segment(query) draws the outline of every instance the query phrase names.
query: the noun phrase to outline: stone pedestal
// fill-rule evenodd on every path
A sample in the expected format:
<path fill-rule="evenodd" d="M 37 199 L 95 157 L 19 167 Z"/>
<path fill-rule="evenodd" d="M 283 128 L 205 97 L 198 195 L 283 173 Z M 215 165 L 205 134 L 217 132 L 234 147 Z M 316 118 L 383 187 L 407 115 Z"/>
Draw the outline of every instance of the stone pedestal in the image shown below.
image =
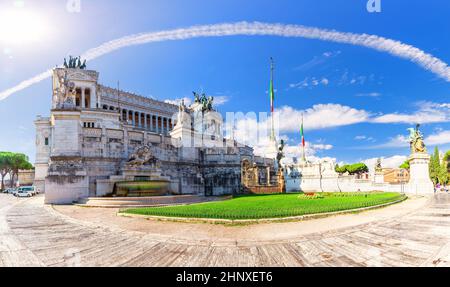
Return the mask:
<path fill-rule="evenodd" d="M 286 193 L 286 186 L 284 174 L 284 170 L 282 169 L 281 168 L 278 172 L 278 182 L 279 192 L 282 193 Z"/>
<path fill-rule="evenodd" d="M 170 192 L 175 194 L 179 193 L 179 185 L 178 181 L 172 182 L 170 177 L 161 175 L 162 171 L 159 167 L 149 166 L 140 166 L 136 167 L 130 166 L 124 166 L 121 170 L 121 175 L 114 176 L 110 176 L 109 179 L 97 179 L 97 185 L 96 196 L 99 197 L 105 196 L 112 195 L 114 191 L 114 184 L 125 181 L 137 181 L 141 180 L 146 181 L 163 181 L 168 183 Z"/>
<path fill-rule="evenodd" d="M 124 180 L 128 180 L 132 181 L 137 180 L 141 178 L 149 180 L 165 180 L 169 181 L 171 177 L 166 177 L 161 175 L 162 172 L 160 168 L 149 166 L 145 166 L 133 167 L 125 166 L 121 171 Z"/>
<path fill-rule="evenodd" d="M 374 179 L 374 183 L 377 184 L 384 184 L 384 174 L 381 172 L 375 172 Z"/>
<path fill-rule="evenodd" d="M 48 170 L 48 174 L 45 179 L 45 204 L 70 204 L 77 201 L 82 198 L 88 197 L 89 193 L 89 178 L 85 169 L 81 157 L 52 157 L 50 165 Z"/>
<path fill-rule="evenodd" d="M 270 143 L 266 148 L 264 152 L 264 156 L 267 158 L 273 159 L 276 160 L 278 152 L 278 145 L 276 141 L 277 140 L 272 139 L 271 138 Z M 277 166 L 276 169 L 278 168 Z"/>
<path fill-rule="evenodd" d="M 408 185 L 407 192 L 413 194 L 434 194 L 434 187 L 429 174 L 429 168 L 430 156 L 426 153 L 415 153 L 410 156 L 409 160 L 410 166 L 410 179 Z"/>

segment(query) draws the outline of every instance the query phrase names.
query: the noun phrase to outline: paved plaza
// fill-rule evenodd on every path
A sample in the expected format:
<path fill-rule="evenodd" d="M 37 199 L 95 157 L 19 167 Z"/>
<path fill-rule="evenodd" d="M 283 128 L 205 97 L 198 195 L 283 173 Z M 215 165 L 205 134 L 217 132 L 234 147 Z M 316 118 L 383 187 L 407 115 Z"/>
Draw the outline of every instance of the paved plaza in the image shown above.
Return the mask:
<path fill-rule="evenodd" d="M 42 196 L 29 199 L 20 199 L 0 194 L 0 266 L 450 266 L 450 195 L 440 194 L 433 197 L 414 197 L 402 203 L 385 208 L 356 214 L 344 215 L 306 221 L 238 226 L 151 221 L 137 218 L 116 217 L 116 209 L 85 208 L 74 206 L 44 206 Z"/>

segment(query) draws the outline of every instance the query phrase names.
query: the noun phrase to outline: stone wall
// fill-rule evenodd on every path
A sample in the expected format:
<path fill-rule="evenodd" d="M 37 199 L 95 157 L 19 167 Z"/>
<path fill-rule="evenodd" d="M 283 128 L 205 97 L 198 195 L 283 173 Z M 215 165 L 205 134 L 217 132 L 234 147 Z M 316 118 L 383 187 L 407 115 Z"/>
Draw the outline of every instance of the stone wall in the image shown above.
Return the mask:
<path fill-rule="evenodd" d="M 307 192 L 359 192 L 357 191 L 366 192 L 374 191 L 397 192 L 408 192 L 409 190 L 407 184 L 376 183 L 371 179 L 359 179 L 355 176 L 345 175 L 344 176 L 328 177 L 319 178 L 319 176 L 315 177 L 310 177 L 306 179 L 302 178 L 296 178 L 286 177 L 286 186 L 287 192 L 300 192 L 298 191 Z"/>
<path fill-rule="evenodd" d="M 282 193 L 279 186 L 251 186 L 246 188 L 247 192 L 253 194 L 275 194 Z"/>

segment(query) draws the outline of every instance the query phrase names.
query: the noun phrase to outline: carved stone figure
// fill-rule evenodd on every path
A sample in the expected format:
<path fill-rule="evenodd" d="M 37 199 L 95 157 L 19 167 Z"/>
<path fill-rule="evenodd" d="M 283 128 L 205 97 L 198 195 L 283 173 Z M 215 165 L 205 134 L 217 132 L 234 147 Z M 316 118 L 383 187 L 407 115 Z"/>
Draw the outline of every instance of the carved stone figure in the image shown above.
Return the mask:
<path fill-rule="evenodd" d="M 427 151 L 426 147 L 423 140 L 423 135 L 419 130 L 420 124 L 417 124 L 415 129 L 411 128 L 408 128 L 409 133 L 410 131 L 410 136 L 409 136 L 411 151 L 413 154 L 416 153 L 426 153 Z"/>
<path fill-rule="evenodd" d="M 376 165 L 375 166 L 375 172 L 377 173 L 381 173 L 382 171 L 381 159 L 380 157 L 377 161 Z"/>
<path fill-rule="evenodd" d="M 284 157 L 284 149 L 285 145 L 284 140 L 281 140 L 280 145 L 278 149 L 277 156 L 277 163 L 279 168 L 280 166 L 281 159 L 285 158 Z"/>
<path fill-rule="evenodd" d="M 156 157 L 155 157 L 151 151 L 149 145 L 145 145 L 140 147 L 136 148 L 135 152 L 131 155 L 127 163 L 125 164 L 128 166 L 132 166 L 137 167 L 142 166 L 148 164 L 156 165 L 157 161 Z"/>
<path fill-rule="evenodd" d="M 60 75 L 59 74 L 58 81 L 58 86 L 56 87 L 54 92 L 54 96 L 56 100 L 56 108 L 72 108 L 74 105 L 75 95 L 76 93 L 75 84 L 67 79 L 67 73 L 64 73 L 64 76 Z"/>

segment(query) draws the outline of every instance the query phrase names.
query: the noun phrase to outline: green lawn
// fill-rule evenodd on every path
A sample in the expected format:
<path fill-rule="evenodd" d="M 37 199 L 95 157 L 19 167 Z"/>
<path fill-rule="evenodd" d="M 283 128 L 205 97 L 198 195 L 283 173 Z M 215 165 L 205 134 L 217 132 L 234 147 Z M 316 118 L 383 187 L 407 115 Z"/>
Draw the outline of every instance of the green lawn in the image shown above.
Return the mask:
<path fill-rule="evenodd" d="M 373 206 L 395 201 L 403 198 L 405 196 L 398 193 L 384 193 L 379 192 L 375 193 L 317 193 L 313 197 L 299 193 L 291 194 L 261 195 L 249 195 L 237 196 L 232 199 L 223 201 L 179 206 L 157 207 L 130 209 L 122 211 L 128 213 L 146 215 L 174 217 L 203 218 L 228 219 L 247 219 L 278 218 L 311 214 L 355 209 L 365 207 Z"/>

